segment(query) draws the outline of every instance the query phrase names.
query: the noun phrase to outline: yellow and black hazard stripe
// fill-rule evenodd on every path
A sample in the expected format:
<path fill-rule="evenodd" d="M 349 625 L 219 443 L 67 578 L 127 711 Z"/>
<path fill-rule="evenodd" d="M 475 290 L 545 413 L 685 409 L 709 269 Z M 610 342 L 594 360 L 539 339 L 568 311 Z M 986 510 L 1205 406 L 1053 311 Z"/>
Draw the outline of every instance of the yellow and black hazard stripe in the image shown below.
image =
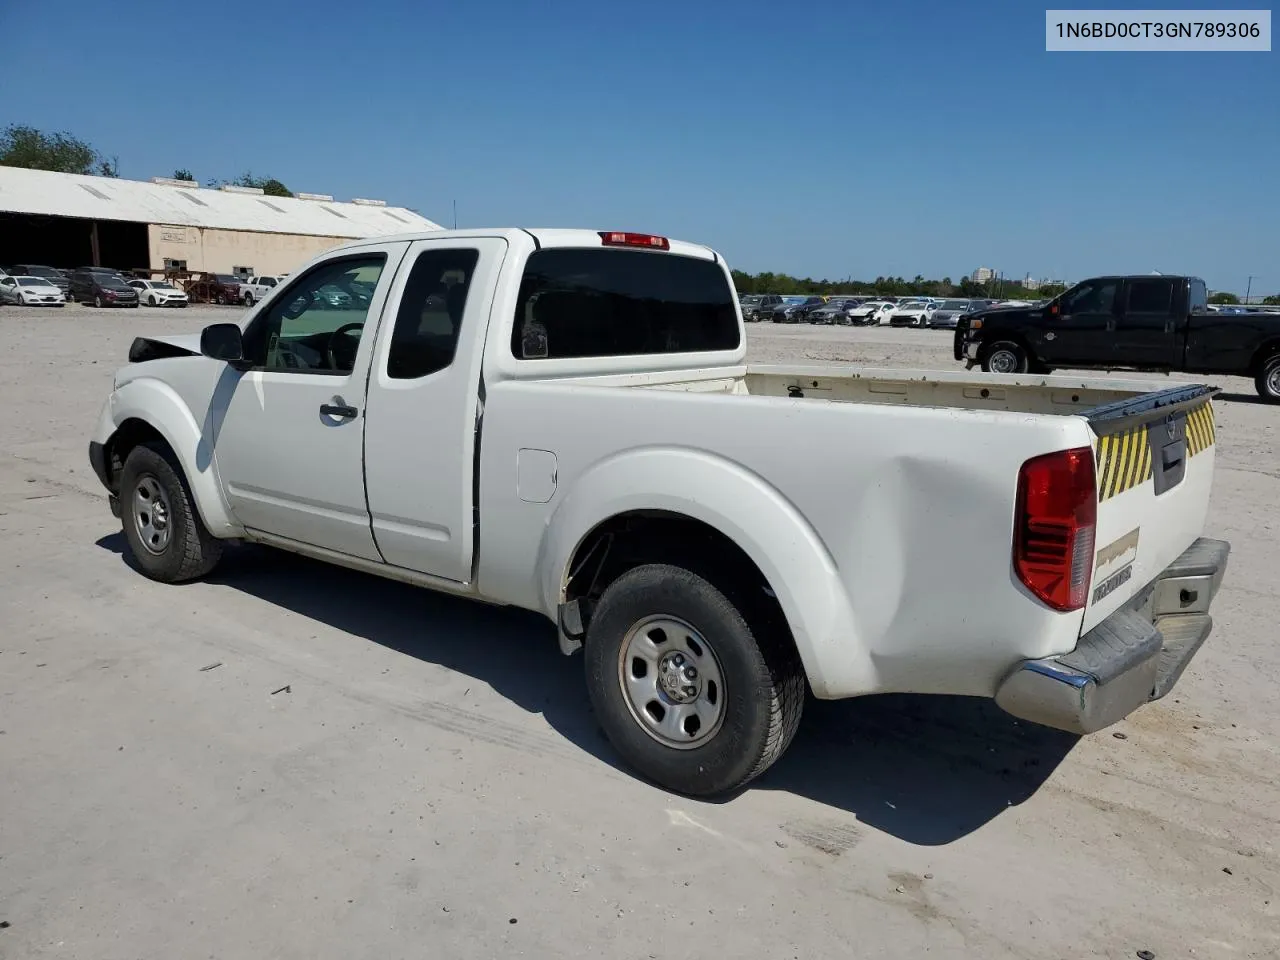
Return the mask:
<path fill-rule="evenodd" d="M 1096 448 L 1099 500 L 1104 501 L 1150 479 L 1152 475 L 1152 461 L 1147 426 L 1143 425 L 1100 437 Z"/>
<path fill-rule="evenodd" d="M 1213 408 L 1211 403 L 1207 403 L 1190 411 L 1187 416 L 1186 427 L 1186 433 L 1189 455 L 1194 456 L 1203 451 L 1214 444 L 1215 440 L 1216 430 Z"/>
<path fill-rule="evenodd" d="M 1100 437 L 1096 446 L 1099 499 L 1104 501 L 1151 479 L 1152 475 L 1152 457 L 1147 424 Z M 1187 412 L 1185 430 L 1188 454 L 1194 456 L 1214 445 L 1216 429 L 1212 403 L 1205 403 Z"/>

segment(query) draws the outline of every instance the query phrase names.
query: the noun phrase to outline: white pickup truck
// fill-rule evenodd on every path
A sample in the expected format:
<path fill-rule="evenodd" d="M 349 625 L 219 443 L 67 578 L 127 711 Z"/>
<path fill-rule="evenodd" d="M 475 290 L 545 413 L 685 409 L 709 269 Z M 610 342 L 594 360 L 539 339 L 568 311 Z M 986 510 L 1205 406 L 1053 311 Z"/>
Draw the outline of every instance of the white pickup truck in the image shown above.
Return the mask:
<path fill-rule="evenodd" d="M 641 773 L 671 790 L 704 796 L 734 789 L 771 766 L 794 736 L 806 693 L 833 699 L 891 691 L 992 697 L 1013 715 L 1082 734 L 1102 728 L 1168 691 L 1212 628 L 1208 611 L 1226 567 L 1228 544 L 1201 538 L 1214 466 L 1213 389 L 1194 385 L 1151 391 L 1147 382 L 748 364 L 739 304 L 724 260 L 705 247 L 632 233 L 505 229 L 437 232 L 348 243 L 311 261 L 240 324 L 214 323 L 197 336 L 138 338 L 116 379 L 90 443 L 90 457 L 140 570 L 157 581 L 182 582 L 209 573 L 228 539 L 250 540 L 417 585 L 540 612 L 556 623 L 565 653 L 584 648 L 587 694 L 616 749 Z"/>
<path fill-rule="evenodd" d="M 251 277 L 240 283 L 239 290 L 240 300 L 244 306 L 250 307 L 264 299 L 275 290 L 276 286 L 283 282 L 287 275 L 276 276 L 265 275 Z"/>

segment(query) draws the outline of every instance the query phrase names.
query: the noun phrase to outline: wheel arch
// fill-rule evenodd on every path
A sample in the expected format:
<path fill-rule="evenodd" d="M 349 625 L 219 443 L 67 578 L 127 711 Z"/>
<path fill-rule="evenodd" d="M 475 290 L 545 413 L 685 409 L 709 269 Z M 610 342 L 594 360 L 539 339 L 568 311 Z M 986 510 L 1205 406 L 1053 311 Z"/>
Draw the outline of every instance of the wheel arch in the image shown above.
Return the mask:
<path fill-rule="evenodd" d="M 1260 374 L 1265 363 L 1269 358 L 1280 353 L 1280 334 L 1269 338 L 1259 345 L 1252 355 L 1248 369 L 1249 375 L 1256 376 Z"/>
<path fill-rule="evenodd" d="M 815 531 L 795 507 L 762 478 L 737 464 L 688 448 L 647 448 L 626 452 L 597 465 L 578 478 L 549 521 L 539 550 L 538 565 L 544 609 L 558 616 L 563 635 L 589 621 L 590 605 L 574 604 L 603 590 L 601 580 L 656 558 L 678 563 L 681 551 L 718 564 L 748 578 L 758 577 L 762 593 L 777 608 L 796 648 L 815 696 L 825 696 L 834 660 L 864 660 L 860 674 L 875 672 L 858 645 L 851 609 L 832 556 Z M 616 544 L 624 538 L 623 561 L 601 559 L 600 552 Z"/>
<path fill-rule="evenodd" d="M 214 466 L 211 450 L 186 406 L 172 389 L 158 380 L 144 378 L 130 382 L 117 389 L 112 398 L 111 417 L 116 426 L 104 444 L 110 478 L 114 484 L 129 452 L 139 444 L 152 440 L 162 441 L 172 453 L 187 483 L 196 507 L 205 526 L 213 536 L 223 538 L 239 536 L 244 532 L 231 515 L 223 497 Z"/>

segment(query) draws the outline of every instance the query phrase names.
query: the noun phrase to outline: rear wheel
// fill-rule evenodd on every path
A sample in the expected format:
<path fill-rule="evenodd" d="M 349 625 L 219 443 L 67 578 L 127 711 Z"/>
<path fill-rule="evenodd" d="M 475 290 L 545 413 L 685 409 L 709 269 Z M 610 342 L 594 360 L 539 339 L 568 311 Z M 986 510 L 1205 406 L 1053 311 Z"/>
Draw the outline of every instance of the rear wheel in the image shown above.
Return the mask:
<path fill-rule="evenodd" d="M 702 796 L 721 794 L 740 787 L 769 768 L 784 753 L 798 726 L 805 693 L 803 671 L 793 647 L 764 614 L 690 570 L 667 564 L 645 564 L 623 574 L 605 590 L 588 628 L 584 657 L 588 690 L 597 717 L 614 747 L 641 775 L 674 792 Z"/>
<path fill-rule="evenodd" d="M 245 307 L 252 307 L 255 301 L 253 295 L 247 292 L 243 296 L 243 303 Z"/>
<path fill-rule="evenodd" d="M 1275 354 L 1264 361 L 1255 379 L 1255 384 L 1258 394 L 1269 403 L 1280 403 L 1280 354 Z"/>
<path fill-rule="evenodd" d="M 992 344 L 984 353 L 981 363 L 983 372 L 1002 374 L 1013 374 L 1026 372 L 1028 368 L 1028 362 L 1026 354 L 1022 347 L 1014 342 L 1003 341 Z"/>

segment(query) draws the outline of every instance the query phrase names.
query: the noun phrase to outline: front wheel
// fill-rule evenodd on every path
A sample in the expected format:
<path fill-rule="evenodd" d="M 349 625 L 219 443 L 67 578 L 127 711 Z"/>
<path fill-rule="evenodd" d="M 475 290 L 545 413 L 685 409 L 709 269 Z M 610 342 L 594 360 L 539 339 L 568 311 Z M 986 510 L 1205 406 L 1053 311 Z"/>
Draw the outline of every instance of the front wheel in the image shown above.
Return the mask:
<path fill-rule="evenodd" d="M 149 306 L 153 308 L 157 306 L 157 299 L 153 296 L 149 296 L 147 302 Z"/>
<path fill-rule="evenodd" d="M 1025 352 L 1021 346 L 1015 343 L 1006 341 L 995 343 L 985 351 L 981 363 L 983 372 L 1002 374 L 1014 374 L 1027 372 L 1028 366 L 1028 360 Z"/>
<path fill-rule="evenodd" d="M 695 796 L 718 795 L 738 788 L 768 769 L 784 752 L 798 728 L 805 692 L 803 669 L 789 640 L 761 609 L 748 619 L 749 604 L 739 604 L 702 576 L 684 568 L 665 564 L 646 564 L 626 572 L 606 588 L 588 628 L 584 655 L 588 690 L 597 717 L 613 746 L 638 773 L 672 791 Z"/>
<path fill-rule="evenodd" d="M 96 308 L 103 308 L 103 301 L 101 296 L 95 295 L 93 302 Z"/>
<path fill-rule="evenodd" d="M 136 446 L 129 454 L 121 472 L 119 492 L 123 532 L 136 565 L 147 577 L 161 582 L 176 583 L 200 578 L 209 573 L 221 557 L 222 543 L 210 534 L 196 511 L 193 498 L 168 448 L 158 442 Z"/>
<path fill-rule="evenodd" d="M 1255 379 L 1255 385 L 1259 396 L 1269 403 L 1280 403 L 1280 353 L 1270 357 L 1264 362 Z"/>

